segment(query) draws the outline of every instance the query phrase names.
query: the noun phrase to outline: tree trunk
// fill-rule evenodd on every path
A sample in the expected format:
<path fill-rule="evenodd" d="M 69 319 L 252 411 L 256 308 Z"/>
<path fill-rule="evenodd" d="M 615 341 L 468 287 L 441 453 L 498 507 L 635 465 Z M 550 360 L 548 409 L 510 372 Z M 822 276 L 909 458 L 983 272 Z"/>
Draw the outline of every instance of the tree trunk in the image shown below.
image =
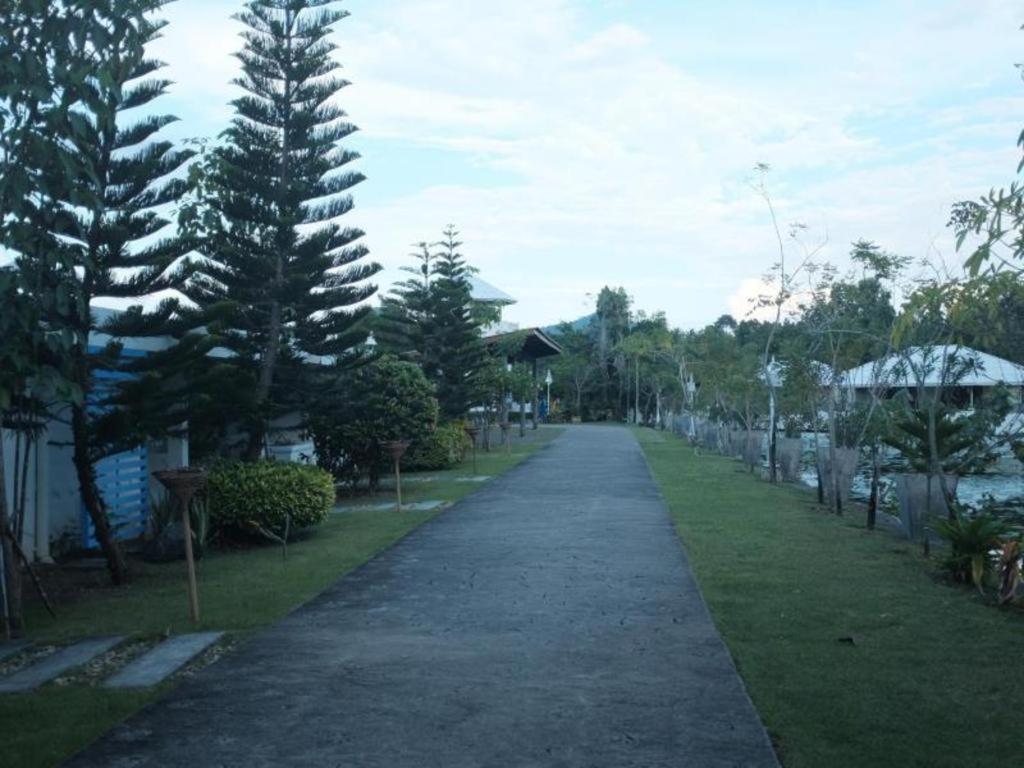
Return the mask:
<path fill-rule="evenodd" d="M 871 486 L 867 514 L 866 526 L 868 530 L 874 530 L 876 525 L 878 504 L 879 500 L 880 468 L 881 458 L 878 440 L 873 440 L 871 451 L 872 471 Z"/>
<path fill-rule="evenodd" d="M 88 446 L 88 429 L 85 405 L 72 405 L 72 429 L 74 450 L 73 459 L 83 504 L 94 526 L 96 538 L 107 562 L 107 566 L 114 584 L 124 584 L 128 578 L 127 566 L 122 553 L 114 537 L 96 481 L 95 468 L 90 458 Z"/>
<path fill-rule="evenodd" d="M 776 422 L 777 420 L 775 391 L 774 387 L 770 385 L 769 398 L 769 420 L 768 443 L 769 481 L 774 484 L 778 482 L 777 473 L 777 453 Z"/>
<path fill-rule="evenodd" d="M 833 512 L 841 517 L 843 513 L 836 454 L 835 405 L 835 386 L 833 381 L 830 391 L 828 410 L 829 426 L 829 458 L 830 468 L 828 481 L 831 485 L 833 490 Z"/>
<path fill-rule="evenodd" d="M 539 396 L 538 383 L 538 364 L 536 358 L 533 362 L 532 371 L 532 429 L 537 431 L 538 427 Z"/>
<path fill-rule="evenodd" d="M 634 423 L 639 426 L 640 422 L 640 378 L 639 357 L 634 361 L 635 370 L 634 415 Z"/>
<path fill-rule="evenodd" d="M 288 238 L 281 230 L 290 228 L 279 222 L 275 237 L 276 249 L 275 274 L 273 284 L 273 298 L 271 303 L 267 343 L 261 360 L 256 403 L 257 410 L 261 410 L 269 400 L 274 378 L 274 374 L 281 341 L 282 313 L 279 294 L 284 284 L 284 244 Z M 285 74 L 282 85 L 282 140 L 279 160 L 280 172 L 280 190 L 283 195 L 289 189 L 291 177 L 290 156 L 290 138 L 292 134 L 291 115 L 292 84 L 289 74 Z M 256 417 L 258 421 L 252 426 L 244 458 L 251 463 L 258 460 L 266 442 L 268 427 L 266 414 L 257 412 Z M 291 59 L 295 12 L 287 8 L 285 16 L 286 45 Z"/>
<path fill-rule="evenodd" d="M 4 637 L 19 636 L 23 630 L 22 595 L 22 583 L 21 574 L 12 544 L 8 510 L 6 476 L 2 450 L 2 437 L 0 437 L 0 579 L 3 579 L 0 607 Z"/>

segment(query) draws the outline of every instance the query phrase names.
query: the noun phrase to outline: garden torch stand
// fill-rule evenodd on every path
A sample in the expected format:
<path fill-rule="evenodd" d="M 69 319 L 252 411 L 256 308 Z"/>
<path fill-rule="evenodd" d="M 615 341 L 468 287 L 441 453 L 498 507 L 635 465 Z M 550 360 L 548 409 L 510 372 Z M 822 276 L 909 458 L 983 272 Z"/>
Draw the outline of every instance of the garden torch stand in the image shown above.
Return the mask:
<path fill-rule="evenodd" d="M 472 443 L 473 463 L 473 475 L 477 476 L 477 436 L 480 428 L 474 425 L 469 425 L 464 428 L 465 432 L 470 438 Z"/>
<path fill-rule="evenodd" d="M 181 507 L 184 545 L 188 576 L 188 584 L 191 622 L 198 624 L 200 619 L 198 594 L 189 510 L 190 503 L 195 494 L 206 486 L 206 472 L 200 469 L 183 468 L 181 469 L 153 472 L 153 476 L 164 486 Z"/>
<path fill-rule="evenodd" d="M 386 442 L 385 445 L 390 452 L 393 460 L 396 483 L 396 490 L 397 500 L 396 511 L 401 512 L 402 506 L 401 483 L 400 463 L 402 457 L 410 445 L 410 441 L 406 440 L 396 440 Z"/>

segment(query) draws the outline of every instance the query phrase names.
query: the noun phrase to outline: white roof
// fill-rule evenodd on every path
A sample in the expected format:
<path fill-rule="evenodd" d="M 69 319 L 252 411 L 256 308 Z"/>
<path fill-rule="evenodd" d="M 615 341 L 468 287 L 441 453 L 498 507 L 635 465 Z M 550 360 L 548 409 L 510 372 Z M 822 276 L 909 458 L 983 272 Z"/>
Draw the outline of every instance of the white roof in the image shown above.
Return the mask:
<path fill-rule="evenodd" d="M 876 382 L 888 387 L 909 387 L 920 386 L 931 387 L 945 385 L 980 387 L 990 387 L 1001 383 L 1010 386 L 1024 386 L 1024 367 L 999 357 L 963 346 L 947 345 L 912 347 L 900 353 L 894 353 L 883 359 L 870 362 L 846 372 L 841 379 L 844 385 L 855 388 L 869 388 Z M 966 368 L 964 375 L 955 381 L 951 381 L 954 376 L 951 371 L 962 366 Z"/>
<path fill-rule="evenodd" d="M 469 275 L 468 279 L 470 284 L 472 298 L 477 301 L 486 303 L 509 304 L 513 304 L 517 302 L 513 297 L 474 275 Z"/>

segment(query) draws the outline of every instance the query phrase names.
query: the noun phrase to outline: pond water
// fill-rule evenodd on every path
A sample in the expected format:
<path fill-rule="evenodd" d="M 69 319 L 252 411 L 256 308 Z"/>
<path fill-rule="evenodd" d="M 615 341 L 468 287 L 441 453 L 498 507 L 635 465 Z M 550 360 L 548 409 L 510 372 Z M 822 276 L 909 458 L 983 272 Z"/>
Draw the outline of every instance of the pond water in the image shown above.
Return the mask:
<path fill-rule="evenodd" d="M 969 507 L 978 509 L 987 495 L 998 501 L 1007 501 L 1024 498 L 1024 475 L 992 474 L 984 475 L 970 475 L 960 478 L 956 494 L 959 501 Z M 856 500 L 867 501 L 870 491 L 870 468 L 863 468 L 855 478 L 851 495 Z M 890 500 L 894 503 L 893 492 L 894 483 L 892 474 L 883 474 L 881 479 L 882 485 L 883 502 Z M 805 465 L 802 475 L 803 484 L 812 488 L 817 487 L 817 475 L 814 467 Z"/>
<path fill-rule="evenodd" d="M 991 472 L 961 477 L 958 485 L 957 498 L 964 505 L 977 510 L 988 496 L 998 502 L 1018 502 L 1024 509 L 1024 465 L 1014 459 L 1006 449 Z M 894 513 L 896 506 L 894 487 L 894 475 L 906 471 L 905 464 L 897 452 L 889 450 L 884 457 L 882 476 L 882 507 Z M 815 440 L 814 433 L 806 432 L 801 435 L 803 443 L 803 450 L 801 478 L 804 485 L 814 488 L 818 485 L 814 462 Z M 870 463 L 864 456 L 853 484 L 852 498 L 866 502 L 870 492 Z M 674 425 L 678 434 L 687 436 L 689 427 L 684 421 Z M 767 438 L 762 445 L 762 466 L 767 469 Z M 827 436 L 818 435 L 819 446 L 825 448 L 828 444 Z"/>
<path fill-rule="evenodd" d="M 962 476 L 959 481 L 956 495 L 959 502 L 973 509 L 979 508 L 987 497 L 1003 502 L 1020 499 L 1024 504 L 1024 466 L 1012 458 L 1008 453 L 997 462 L 997 469 L 984 474 Z M 889 450 L 883 455 L 882 484 L 882 502 L 884 506 L 895 506 L 894 483 L 894 474 L 907 471 L 905 463 L 896 451 Z M 817 478 L 814 463 L 814 433 L 804 433 L 802 437 L 804 446 L 802 481 L 808 487 L 817 487 Z M 863 457 L 854 482 L 851 496 L 855 499 L 865 501 L 869 498 L 871 473 L 869 460 Z M 819 437 L 819 443 L 823 448 L 828 446 L 827 438 Z"/>

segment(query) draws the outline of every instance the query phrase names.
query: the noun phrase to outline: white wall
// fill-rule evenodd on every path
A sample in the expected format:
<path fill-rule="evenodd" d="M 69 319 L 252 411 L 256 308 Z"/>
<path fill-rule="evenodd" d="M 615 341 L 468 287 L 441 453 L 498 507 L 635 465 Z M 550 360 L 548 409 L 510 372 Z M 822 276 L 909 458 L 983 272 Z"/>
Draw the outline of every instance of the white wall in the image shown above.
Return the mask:
<path fill-rule="evenodd" d="M 37 494 L 38 451 L 33 447 L 29 455 L 24 526 L 21 545 L 25 552 L 30 555 L 36 550 L 36 523 L 38 499 Z M 14 432 L 6 430 L 0 430 L 4 468 L 8 514 L 13 514 L 15 501 L 14 494 L 16 473 L 21 474 L 23 467 L 19 461 L 16 466 L 16 436 Z M 25 450 L 24 443 L 22 443 L 21 452 Z"/>

